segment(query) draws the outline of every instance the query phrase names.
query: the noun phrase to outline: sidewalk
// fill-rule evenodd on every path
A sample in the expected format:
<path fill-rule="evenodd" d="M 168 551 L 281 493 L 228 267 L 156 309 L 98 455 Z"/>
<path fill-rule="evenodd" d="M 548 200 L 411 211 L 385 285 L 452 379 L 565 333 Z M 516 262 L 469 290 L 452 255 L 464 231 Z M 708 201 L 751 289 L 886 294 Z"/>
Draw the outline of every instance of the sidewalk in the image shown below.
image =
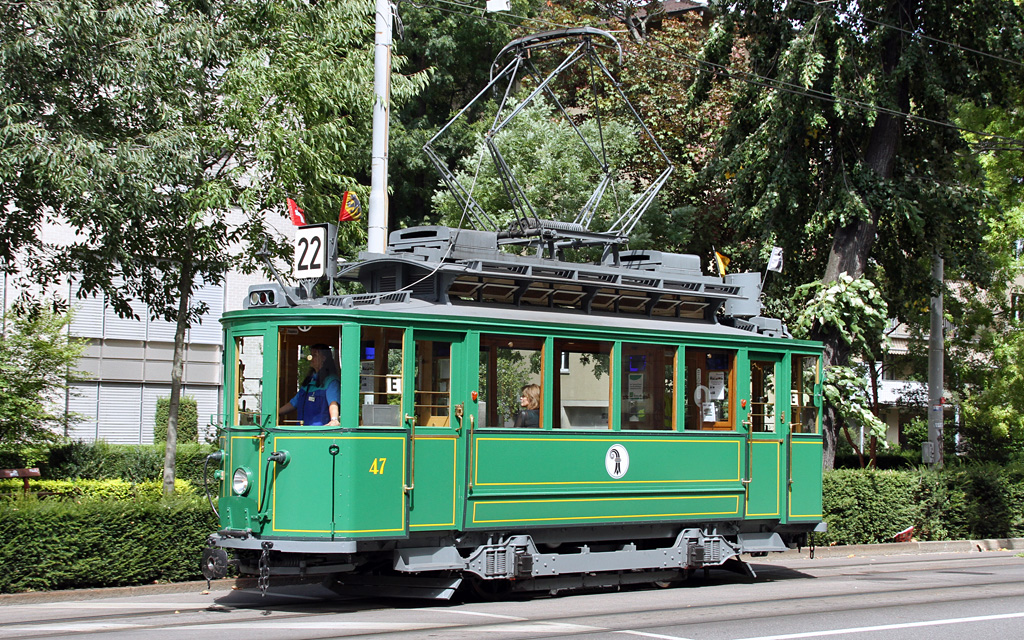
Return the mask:
<path fill-rule="evenodd" d="M 815 547 L 815 558 L 840 558 L 860 556 L 881 556 L 935 553 L 959 553 L 1024 550 L 1024 538 L 1001 539 L 911 542 Z M 0 607 L 10 604 L 19 604 L 134 597 L 178 593 L 192 593 L 201 594 L 207 591 L 207 581 L 200 581 L 132 586 L 8 594 L 0 594 Z M 253 588 L 254 584 L 252 578 L 213 580 L 208 591 L 228 591 L 238 588 Z M 805 547 L 799 550 L 789 550 L 780 554 L 772 554 L 771 559 L 783 562 L 788 558 L 809 558 L 809 549 Z"/>

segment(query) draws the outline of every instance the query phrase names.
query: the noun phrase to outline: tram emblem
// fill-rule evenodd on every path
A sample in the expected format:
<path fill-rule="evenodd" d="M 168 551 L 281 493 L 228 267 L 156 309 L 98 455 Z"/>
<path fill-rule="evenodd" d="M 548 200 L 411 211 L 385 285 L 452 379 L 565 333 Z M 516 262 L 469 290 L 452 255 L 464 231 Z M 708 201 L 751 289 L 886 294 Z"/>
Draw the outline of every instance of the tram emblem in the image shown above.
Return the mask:
<path fill-rule="evenodd" d="M 627 473 L 629 466 L 629 456 L 628 452 L 624 446 L 620 444 L 614 444 L 609 448 L 605 458 L 605 464 L 607 472 L 612 479 L 620 479 Z"/>

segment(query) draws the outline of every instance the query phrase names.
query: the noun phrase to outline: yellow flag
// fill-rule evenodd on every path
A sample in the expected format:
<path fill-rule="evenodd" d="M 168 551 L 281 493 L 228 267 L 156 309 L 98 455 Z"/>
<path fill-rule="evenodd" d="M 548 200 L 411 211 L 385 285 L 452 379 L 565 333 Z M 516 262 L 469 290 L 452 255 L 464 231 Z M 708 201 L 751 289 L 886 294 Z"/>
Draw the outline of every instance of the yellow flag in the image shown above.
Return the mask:
<path fill-rule="evenodd" d="M 719 275 L 723 277 L 726 275 L 727 268 L 731 261 L 731 259 L 723 254 L 719 252 L 715 251 L 715 257 L 719 272 Z"/>

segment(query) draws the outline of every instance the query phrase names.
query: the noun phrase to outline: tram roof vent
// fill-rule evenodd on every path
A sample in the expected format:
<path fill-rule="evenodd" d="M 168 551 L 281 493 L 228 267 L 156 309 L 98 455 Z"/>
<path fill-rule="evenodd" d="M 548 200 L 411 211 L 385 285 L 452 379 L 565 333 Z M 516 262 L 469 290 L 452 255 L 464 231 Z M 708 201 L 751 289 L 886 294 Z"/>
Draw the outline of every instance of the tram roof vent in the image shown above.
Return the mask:
<path fill-rule="evenodd" d="M 390 234 L 387 252 L 391 254 L 413 254 L 435 262 L 444 259 L 459 259 L 489 257 L 498 252 L 497 232 L 466 229 L 459 229 L 442 226 L 421 226 L 397 230 Z"/>
<path fill-rule="evenodd" d="M 622 267 L 636 269 L 644 271 L 656 271 L 699 278 L 702 274 L 699 256 L 687 254 L 679 254 L 657 251 L 631 250 L 619 253 L 619 262 Z M 610 254 L 604 260 L 605 266 L 614 266 L 614 256 Z"/>

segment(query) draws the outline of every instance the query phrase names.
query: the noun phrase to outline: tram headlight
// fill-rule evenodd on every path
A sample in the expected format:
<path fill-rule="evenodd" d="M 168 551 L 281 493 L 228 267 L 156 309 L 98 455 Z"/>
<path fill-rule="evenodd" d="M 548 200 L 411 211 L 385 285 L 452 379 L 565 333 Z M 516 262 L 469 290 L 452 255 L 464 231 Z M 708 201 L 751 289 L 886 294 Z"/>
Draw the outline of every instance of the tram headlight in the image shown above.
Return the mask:
<path fill-rule="evenodd" d="M 236 495 L 243 496 L 247 494 L 250 488 L 251 482 L 251 473 L 248 469 L 241 467 L 235 470 L 232 479 L 232 487 L 233 491 Z"/>

